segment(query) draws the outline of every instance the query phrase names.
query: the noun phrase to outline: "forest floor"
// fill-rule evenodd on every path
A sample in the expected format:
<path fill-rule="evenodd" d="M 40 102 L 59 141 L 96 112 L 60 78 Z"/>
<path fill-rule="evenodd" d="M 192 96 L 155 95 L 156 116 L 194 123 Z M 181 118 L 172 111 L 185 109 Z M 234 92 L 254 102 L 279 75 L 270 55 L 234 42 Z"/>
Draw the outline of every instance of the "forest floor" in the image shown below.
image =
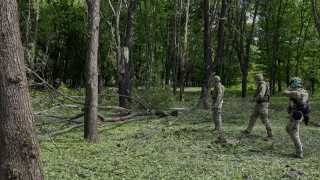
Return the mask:
<path fill-rule="evenodd" d="M 269 112 L 271 123 L 276 136 L 275 140 L 266 142 L 262 139 L 266 136 L 266 129 L 259 118 L 251 135 L 242 135 L 239 131 L 246 128 L 255 104 L 240 97 L 240 91 L 229 89 L 226 93 L 222 111 L 223 127 L 220 134 L 212 134 L 214 125 L 210 110 L 202 110 L 194 109 L 198 96 L 199 88 L 186 89 L 186 103 L 177 102 L 160 105 L 166 108 L 156 110 L 168 111 L 172 108 L 185 108 L 184 112 L 180 111 L 178 116 L 170 116 L 161 118 L 156 116 L 144 116 L 118 122 L 104 122 L 99 124 L 99 143 L 89 143 L 83 139 L 83 127 L 75 129 L 68 133 L 40 139 L 41 159 L 43 171 L 46 179 L 51 180 L 90 179 L 95 180 L 124 179 L 246 179 L 309 179 L 320 179 L 320 127 L 311 125 L 307 126 L 301 123 L 300 128 L 301 139 L 304 146 L 304 158 L 300 159 L 293 158 L 294 152 L 294 147 L 290 137 L 286 134 L 285 127 L 288 121 L 288 115 L 286 110 L 289 99 L 278 94 L 271 97 Z M 310 121 L 320 123 L 319 96 L 310 97 L 313 109 L 310 115 Z M 38 128 L 38 133 L 42 132 L 45 128 Z M 163 101 L 161 94 L 156 99 Z"/>

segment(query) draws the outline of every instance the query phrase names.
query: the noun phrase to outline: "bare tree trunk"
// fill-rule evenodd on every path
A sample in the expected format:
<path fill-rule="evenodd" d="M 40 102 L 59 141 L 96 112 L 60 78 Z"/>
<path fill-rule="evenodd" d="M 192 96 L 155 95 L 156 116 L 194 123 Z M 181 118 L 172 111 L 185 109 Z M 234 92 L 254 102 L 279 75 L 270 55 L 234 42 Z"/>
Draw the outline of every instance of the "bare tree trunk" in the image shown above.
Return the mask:
<path fill-rule="evenodd" d="M 180 58 L 180 36 L 181 18 L 181 6 L 182 0 L 175 0 L 175 6 L 174 4 L 175 9 L 175 13 L 174 28 L 174 45 L 173 61 L 172 71 L 173 79 L 173 94 L 176 95 L 177 89 L 178 71 L 178 61 Z M 179 4 L 180 2 L 180 6 L 179 8 Z"/>
<path fill-rule="evenodd" d="M 185 80 L 186 73 L 185 71 L 185 67 L 186 55 L 188 43 L 188 28 L 189 12 L 190 0 L 187 0 L 186 11 L 186 19 L 185 30 L 184 41 L 184 45 L 182 53 L 181 65 L 180 85 L 180 101 L 184 102 L 185 100 L 184 92 Z"/>
<path fill-rule="evenodd" d="M 121 95 L 125 95 L 129 97 L 131 96 L 131 83 L 129 75 L 129 47 L 131 43 L 133 27 L 133 18 L 135 7 L 135 0 L 130 0 L 130 4 L 127 11 L 127 21 L 126 34 L 123 51 L 121 62 L 121 67 L 125 68 L 124 69 L 124 73 L 120 74 L 121 78 L 119 78 L 119 94 Z M 120 97 L 122 96 L 118 97 L 122 99 L 123 100 L 119 101 L 125 104 L 120 104 L 120 107 L 125 107 L 126 105 L 125 97 Z M 131 101 L 130 97 L 126 99 L 129 101 Z"/>
<path fill-rule="evenodd" d="M 122 64 L 121 49 L 121 44 L 120 29 L 119 25 L 120 21 L 121 10 L 122 6 L 122 0 L 118 0 L 117 7 L 117 9 L 115 10 L 110 0 L 108 0 L 109 5 L 112 11 L 115 18 L 115 41 L 116 51 L 117 69 L 117 75 L 118 87 L 119 93 L 124 93 L 122 87 L 124 87 L 122 79 L 125 72 L 125 66 L 123 62 Z M 125 99 L 123 96 L 119 96 L 119 105 L 120 107 L 124 107 L 125 105 Z"/>
<path fill-rule="evenodd" d="M 219 23 L 218 36 L 218 44 L 216 52 L 216 55 L 214 59 L 213 70 L 215 73 L 219 67 L 220 62 L 224 60 L 225 57 L 224 52 L 224 31 L 225 27 L 224 23 L 226 14 L 227 7 L 226 0 L 222 0 L 222 5 L 221 10 Z"/>
<path fill-rule="evenodd" d="M 166 53 L 167 51 L 166 55 L 165 72 L 165 84 L 167 85 L 169 84 L 171 68 L 172 64 L 171 58 L 172 56 L 172 40 L 171 35 L 170 24 L 171 23 L 167 22 L 167 41 L 166 46 L 167 44 L 166 50 L 167 48 Z"/>
<path fill-rule="evenodd" d="M 20 37 L 20 33 L 18 15 L 17 4 L 15 0 L 0 0 L 0 12 L 1 16 L 0 21 L 0 82 L 0 134 L 0 179 L 3 180 L 13 179 L 20 180 L 40 180 L 44 179 L 42 173 L 40 165 L 40 159 L 38 142 L 36 136 L 31 101 L 28 90 L 28 83 L 26 77 L 24 54 Z"/>
<path fill-rule="evenodd" d="M 207 100 L 209 95 L 210 82 L 209 81 L 211 76 L 213 72 L 212 53 L 212 46 L 210 26 L 209 17 L 210 19 L 210 1 L 208 0 L 204 0 L 204 56 L 205 66 L 205 70 L 202 88 L 200 96 L 198 102 L 197 107 L 203 109 L 208 109 L 209 107 Z"/>
<path fill-rule="evenodd" d="M 86 62 L 86 92 L 84 118 L 84 138 L 91 142 L 97 142 L 99 137 L 98 132 L 97 108 L 98 104 L 98 56 L 99 34 L 100 12 L 100 0 L 86 0 L 88 6 L 89 18 L 89 40 L 87 49 Z"/>
<path fill-rule="evenodd" d="M 312 5 L 313 15 L 315 23 L 318 33 L 319 39 L 320 37 L 320 23 L 319 19 L 318 10 L 316 4 L 316 0 L 311 0 Z"/>

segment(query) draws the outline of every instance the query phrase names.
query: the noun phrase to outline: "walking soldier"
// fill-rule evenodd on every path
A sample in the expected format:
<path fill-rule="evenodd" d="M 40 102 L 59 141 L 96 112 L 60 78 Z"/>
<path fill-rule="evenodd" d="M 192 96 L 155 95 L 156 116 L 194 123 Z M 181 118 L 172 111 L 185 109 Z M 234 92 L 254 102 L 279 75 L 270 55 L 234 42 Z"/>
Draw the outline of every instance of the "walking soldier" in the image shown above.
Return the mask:
<path fill-rule="evenodd" d="M 254 75 L 255 84 L 257 84 L 257 88 L 255 93 L 251 99 L 249 100 L 252 102 L 256 102 L 256 105 L 254 110 L 250 118 L 249 124 L 245 130 L 241 131 L 241 133 L 246 134 L 250 134 L 253 128 L 258 117 L 262 120 L 262 122 L 266 127 L 267 133 L 267 137 L 263 139 L 267 141 L 274 139 L 275 137 L 273 133 L 271 125 L 268 118 L 268 110 L 270 94 L 270 90 L 268 86 L 267 86 L 262 74 L 258 74 Z"/>

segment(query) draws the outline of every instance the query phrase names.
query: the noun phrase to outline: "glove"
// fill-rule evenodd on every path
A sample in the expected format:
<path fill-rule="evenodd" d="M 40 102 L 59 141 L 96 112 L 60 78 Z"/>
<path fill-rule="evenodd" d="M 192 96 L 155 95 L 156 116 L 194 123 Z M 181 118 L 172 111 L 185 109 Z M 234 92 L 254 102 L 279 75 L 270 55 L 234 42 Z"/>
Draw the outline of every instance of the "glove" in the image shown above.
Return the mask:
<path fill-rule="evenodd" d="M 215 105 L 211 105 L 213 106 L 210 108 L 214 109 L 218 109 L 219 108 Z"/>

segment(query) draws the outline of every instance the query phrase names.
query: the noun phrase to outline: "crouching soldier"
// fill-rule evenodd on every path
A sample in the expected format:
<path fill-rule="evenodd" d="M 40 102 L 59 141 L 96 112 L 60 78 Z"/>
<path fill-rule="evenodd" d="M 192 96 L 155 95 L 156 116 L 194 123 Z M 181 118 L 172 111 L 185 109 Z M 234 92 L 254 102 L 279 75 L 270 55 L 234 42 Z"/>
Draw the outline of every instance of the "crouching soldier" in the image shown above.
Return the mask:
<path fill-rule="evenodd" d="M 286 127 L 286 131 L 290 136 L 294 144 L 296 152 L 295 157 L 300 158 L 304 157 L 303 156 L 303 146 L 300 139 L 299 132 L 299 127 L 304 117 L 302 112 L 298 110 L 297 106 L 295 102 L 296 101 L 308 102 L 308 92 L 304 89 L 302 87 L 302 80 L 298 77 L 294 77 L 290 80 L 289 84 L 290 86 L 282 92 L 282 95 L 285 96 L 290 97 L 290 102 L 288 110 L 289 115 L 290 113 L 290 118 L 288 123 Z"/>
<path fill-rule="evenodd" d="M 254 75 L 255 84 L 257 84 L 257 88 L 255 93 L 251 99 L 249 100 L 252 102 L 256 102 L 256 105 L 254 110 L 250 118 L 249 124 L 245 130 L 241 131 L 241 133 L 246 134 L 250 134 L 253 128 L 258 117 L 262 120 L 262 122 L 266 127 L 267 133 L 267 137 L 263 139 L 267 141 L 274 139 L 275 137 L 273 133 L 271 125 L 268 118 L 268 111 L 270 94 L 270 90 L 268 86 L 267 86 L 262 74 L 258 74 Z"/>
<path fill-rule="evenodd" d="M 213 133 L 219 133 L 221 130 L 222 121 L 221 116 L 221 111 L 223 100 L 224 93 L 225 89 L 223 85 L 221 84 L 219 76 L 214 76 L 213 78 L 213 82 L 214 90 L 210 93 L 212 93 L 212 104 L 213 118 L 215 125 L 215 129 L 214 127 Z"/>

